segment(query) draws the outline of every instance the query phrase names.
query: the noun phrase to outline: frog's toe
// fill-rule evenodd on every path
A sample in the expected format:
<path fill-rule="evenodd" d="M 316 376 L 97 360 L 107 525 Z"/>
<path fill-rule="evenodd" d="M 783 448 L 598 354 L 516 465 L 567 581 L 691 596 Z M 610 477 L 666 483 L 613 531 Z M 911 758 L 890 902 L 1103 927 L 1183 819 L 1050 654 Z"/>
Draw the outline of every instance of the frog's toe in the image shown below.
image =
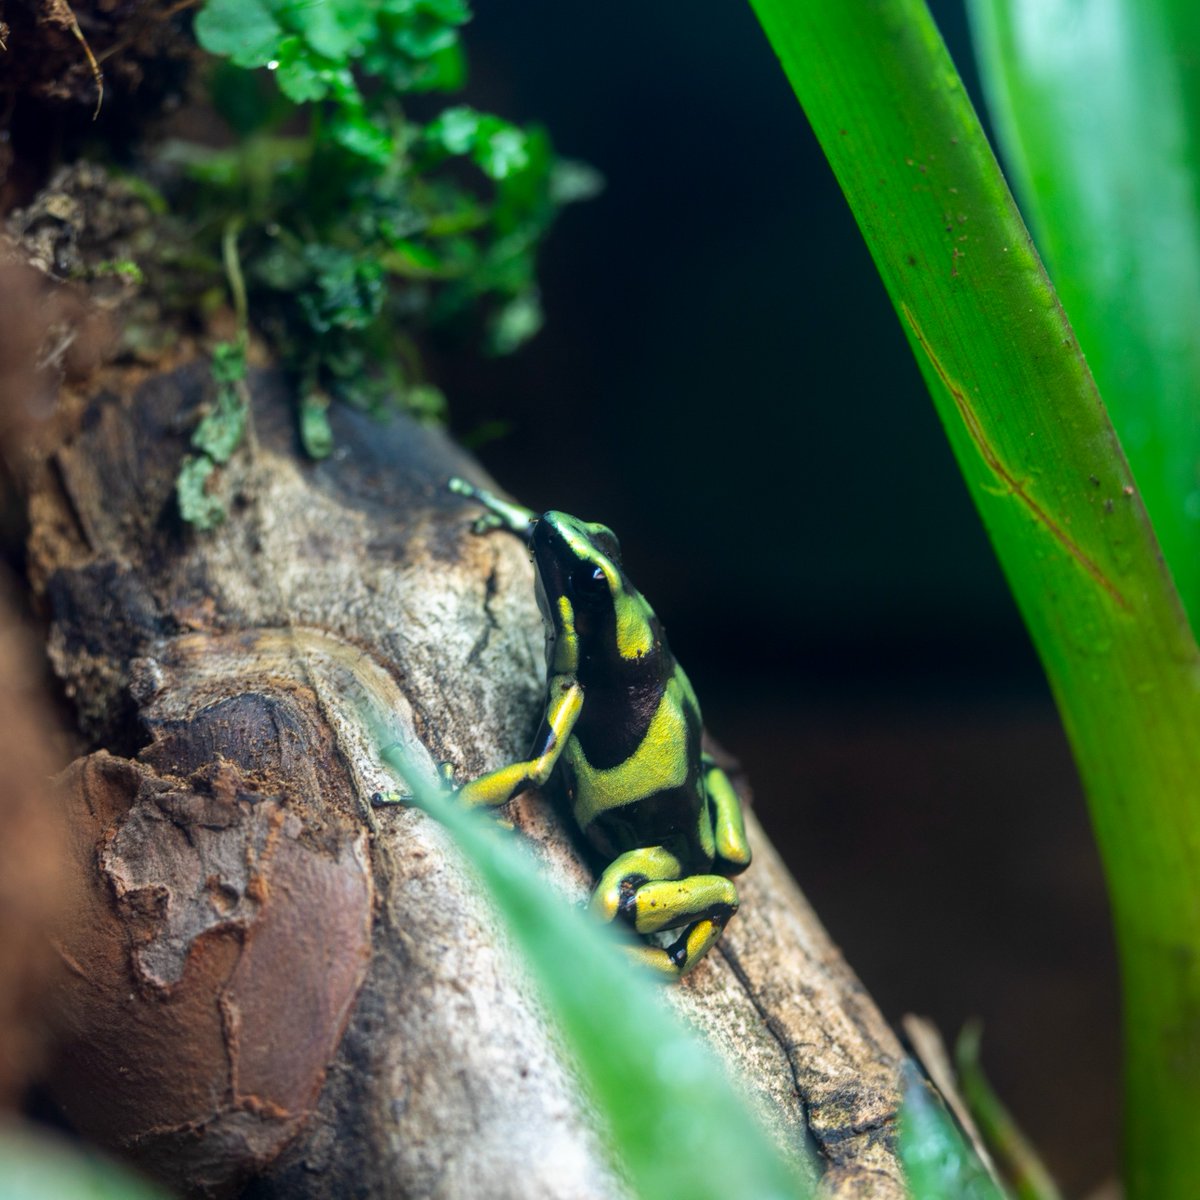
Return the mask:
<path fill-rule="evenodd" d="M 390 806 L 411 804 L 415 797 L 410 793 L 398 791 L 389 791 L 385 792 L 375 791 L 369 798 L 372 806 L 377 808 Z"/>
<path fill-rule="evenodd" d="M 689 926 L 678 940 L 666 947 L 646 945 L 631 945 L 625 948 L 629 957 L 668 982 L 676 980 L 691 971 L 704 957 L 722 934 L 726 919 L 704 919 Z"/>

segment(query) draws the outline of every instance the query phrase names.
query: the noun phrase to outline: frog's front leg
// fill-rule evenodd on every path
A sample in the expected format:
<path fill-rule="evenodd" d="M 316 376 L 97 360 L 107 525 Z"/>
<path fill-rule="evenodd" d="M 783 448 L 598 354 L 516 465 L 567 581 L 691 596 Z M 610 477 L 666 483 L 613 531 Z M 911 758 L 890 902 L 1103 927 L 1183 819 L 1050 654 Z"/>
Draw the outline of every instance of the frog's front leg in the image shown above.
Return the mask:
<path fill-rule="evenodd" d="M 448 482 L 448 488 L 455 493 L 475 500 L 486 508 L 487 512 L 476 520 L 471 528 L 475 534 L 483 534 L 495 529 L 504 529 L 528 540 L 530 530 L 538 515 L 523 506 L 505 500 L 458 477 L 452 477 Z"/>
<path fill-rule="evenodd" d="M 541 786 L 547 782 L 565 746 L 581 710 L 584 690 L 571 675 L 558 675 L 551 679 L 549 687 L 549 703 L 535 742 L 535 752 L 529 760 L 511 764 L 488 773 L 464 785 L 456 794 L 461 802 L 472 807 L 479 806 L 498 807 L 528 787 Z"/>
<path fill-rule="evenodd" d="M 609 922 L 620 916 L 629 920 L 641 935 L 685 926 L 682 935 L 668 947 L 640 946 L 630 949 L 636 959 L 674 979 L 689 971 L 711 948 L 738 907 L 737 891 L 731 880 L 719 875 L 685 875 L 679 858 L 664 846 L 635 849 L 619 855 L 600 877 L 591 902 L 592 910 Z"/>

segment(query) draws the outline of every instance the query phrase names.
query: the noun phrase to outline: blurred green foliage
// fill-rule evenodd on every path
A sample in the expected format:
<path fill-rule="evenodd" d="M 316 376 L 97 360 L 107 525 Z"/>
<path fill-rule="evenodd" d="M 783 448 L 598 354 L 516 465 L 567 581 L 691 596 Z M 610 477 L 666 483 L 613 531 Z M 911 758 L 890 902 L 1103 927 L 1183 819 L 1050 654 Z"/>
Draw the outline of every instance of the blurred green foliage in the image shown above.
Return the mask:
<path fill-rule="evenodd" d="M 439 108 L 423 95 L 460 89 L 467 73 L 459 32 L 471 15 L 465 0 L 207 0 L 194 25 L 201 47 L 220 59 L 209 75 L 214 104 L 237 137 L 228 148 L 176 142 L 166 155 L 187 179 L 185 215 L 215 238 L 235 220 L 240 227 L 236 269 L 243 278 L 249 319 L 297 382 L 303 444 L 317 458 L 333 449 L 326 411 L 335 398 L 378 413 L 397 405 L 433 421 L 441 416 L 445 400 L 425 378 L 414 335 L 434 322 L 477 327 L 489 351 L 510 354 L 541 328 L 542 318 L 536 279 L 537 249 L 562 205 L 597 192 L 600 178 L 588 167 L 558 159 L 546 134 L 460 104 Z M 206 481 L 222 458 L 209 444 L 215 436 L 222 447 L 237 425 L 232 393 L 218 377 L 219 397 L 179 487 L 185 518 L 202 525 L 219 518 Z M 435 110 L 422 124 L 408 112 L 409 104 Z"/>
<path fill-rule="evenodd" d="M 0 1200 L 158 1200 L 166 1200 L 166 1194 L 155 1186 L 99 1155 L 29 1126 L 12 1123 L 0 1126 Z"/>

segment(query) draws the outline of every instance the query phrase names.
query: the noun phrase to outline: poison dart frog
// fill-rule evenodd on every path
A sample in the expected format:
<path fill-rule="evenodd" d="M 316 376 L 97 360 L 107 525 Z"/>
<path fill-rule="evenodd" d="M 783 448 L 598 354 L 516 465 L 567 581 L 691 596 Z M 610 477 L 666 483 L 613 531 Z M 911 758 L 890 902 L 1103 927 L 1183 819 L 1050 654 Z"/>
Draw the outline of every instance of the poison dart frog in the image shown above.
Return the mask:
<path fill-rule="evenodd" d="M 455 477 L 448 486 L 488 510 L 473 524 L 474 533 L 505 529 L 523 538 L 536 566 L 536 598 L 546 626 L 547 706 L 529 758 L 492 771 L 459 787 L 456 798 L 469 806 L 501 806 L 526 788 L 544 786 L 557 769 L 574 820 L 608 865 L 600 875 L 590 906 L 605 922 L 623 918 L 641 935 L 680 930 L 675 940 L 630 947 L 630 954 L 668 978 L 678 978 L 695 966 L 713 945 L 739 905 L 735 885 L 726 877 L 744 870 L 751 861 L 739 799 L 728 777 L 701 748 L 702 722 L 699 704 L 687 677 L 671 653 L 659 619 L 622 570 L 618 540 L 609 528 L 553 510 L 539 515 Z"/>

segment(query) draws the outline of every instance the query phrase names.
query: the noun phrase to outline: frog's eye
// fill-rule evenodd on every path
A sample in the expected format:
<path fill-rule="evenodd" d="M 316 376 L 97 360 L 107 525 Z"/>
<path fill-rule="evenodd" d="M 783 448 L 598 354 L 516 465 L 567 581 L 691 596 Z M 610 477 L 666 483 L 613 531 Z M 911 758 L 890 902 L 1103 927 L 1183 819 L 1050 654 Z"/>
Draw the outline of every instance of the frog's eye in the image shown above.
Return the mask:
<path fill-rule="evenodd" d="M 579 571 L 575 574 L 574 581 L 578 590 L 582 593 L 590 595 L 598 595 L 608 590 L 608 580 L 603 568 L 585 563 Z"/>

